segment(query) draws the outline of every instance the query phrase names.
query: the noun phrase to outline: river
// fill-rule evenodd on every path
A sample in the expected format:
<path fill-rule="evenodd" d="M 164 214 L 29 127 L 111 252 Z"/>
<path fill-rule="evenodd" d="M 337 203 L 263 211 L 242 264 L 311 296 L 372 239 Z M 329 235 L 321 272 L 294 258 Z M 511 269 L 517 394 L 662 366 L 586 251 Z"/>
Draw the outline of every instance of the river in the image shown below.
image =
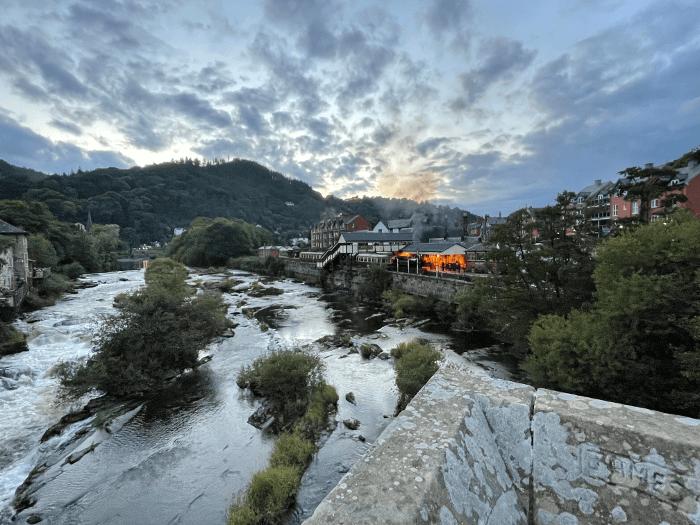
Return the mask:
<path fill-rule="evenodd" d="M 307 345 L 326 335 L 349 334 L 354 344 L 375 343 L 387 352 L 400 343 L 423 337 L 445 352 L 464 350 L 465 341 L 449 333 L 385 323 L 382 315 L 354 303 L 342 294 L 324 295 L 320 289 L 287 279 L 268 284 L 284 291 L 281 295 L 250 296 L 251 286 L 260 276 L 232 271 L 229 276 L 242 282 L 223 297 L 229 305 L 229 316 L 237 325 L 234 338 L 219 338 L 202 353 L 213 359 L 163 394 L 116 420 L 107 431 L 94 428 L 90 419 L 70 426 L 61 434 L 40 445 L 42 433 L 73 407 L 57 397 L 58 382 L 52 373 L 57 363 L 89 355 L 92 338 L 102 317 L 113 313 L 113 297 L 143 285 L 143 271 L 92 274 L 84 279 L 98 283 L 14 323 L 28 338 L 29 352 L 0 358 L 0 524 L 10 523 L 14 513 L 11 506 L 15 491 L 36 465 L 48 464 L 34 488 L 35 504 L 15 517 L 20 522 L 41 519 L 47 524 L 225 524 L 228 506 L 244 492 L 254 473 L 267 466 L 274 441 L 246 422 L 260 403 L 234 383 L 239 370 L 273 348 Z M 340 395 L 336 429 L 326 438 L 303 479 L 296 509 L 289 518 L 290 524 L 303 522 L 348 469 L 361 458 L 392 418 L 397 395 L 393 360 L 364 359 L 358 354 L 348 354 L 348 348 L 314 346 L 325 363 L 325 378 Z M 468 354 L 501 377 L 509 377 L 509 371 L 487 352 L 475 350 Z M 243 308 L 260 309 L 273 306 L 261 320 L 271 328 L 263 331 L 259 320 L 243 314 Z M 64 462 L 67 455 L 90 448 L 94 449 L 72 464 Z M 339 421 L 350 418 L 360 420 L 360 427 L 352 432 Z M 222 276 L 192 275 L 190 280 L 204 284 Z M 346 402 L 345 394 L 353 391 L 357 404 Z"/>

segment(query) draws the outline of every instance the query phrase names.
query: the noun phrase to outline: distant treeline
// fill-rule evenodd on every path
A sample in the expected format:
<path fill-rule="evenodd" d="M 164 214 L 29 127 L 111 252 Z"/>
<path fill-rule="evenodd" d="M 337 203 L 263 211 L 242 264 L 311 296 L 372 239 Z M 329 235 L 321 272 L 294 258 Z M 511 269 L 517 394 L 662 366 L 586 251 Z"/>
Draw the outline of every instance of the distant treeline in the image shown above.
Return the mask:
<path fill-rule="evenodd" d="M 93 223 L 116 224 L 121 227 L 121 237 L 131 245 L 170 240 L 174 228 L 185 227 L 197 217 L 222 217 L 242 220 L 253 225 L 259 225 L 276 234 L 281 242 L 294 237 L 308 235 L 310 226 L 324 215 L 343 213 L 361 214 L 371 222 L 407 217 L 420 212 L 426 217 L 426 225 L 421 232 L 421 237 L 452 235 L 457 232 L 462 218 L 462 210 L 425 203 L 420 204 L 404 199 L 369 198 L 342 200 L 331 195 L 324 197 L 304 182 L 284 176 L 252 161 L 237 159 L 202 163 L 196 159 L 183 159 L 167 163 L 127 169 L 109 168 L 50 175 L 14 166 L 0 160 L 0 199 L 18 199 L 43 202 L 60 221 L 85 223 L 90 212 Z"/>

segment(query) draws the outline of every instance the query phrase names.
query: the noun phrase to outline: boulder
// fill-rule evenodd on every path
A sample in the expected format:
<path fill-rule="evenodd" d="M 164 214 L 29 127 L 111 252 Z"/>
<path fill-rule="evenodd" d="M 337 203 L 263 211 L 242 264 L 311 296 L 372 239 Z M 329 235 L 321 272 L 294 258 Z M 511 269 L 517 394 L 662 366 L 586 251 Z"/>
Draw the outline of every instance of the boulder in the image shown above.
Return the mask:
<path fill-rule="evenodd" d="M 357 419 L 351 418 L 353 419 L 347 419 L 343 420 L 343 424 L 349 429 L 351 430 L 355 430 L 360 427 L 360 423 Z"/>
<path fill-rule="evenodd" d="M 356 400 L 354 395 L 352 392 L 348 392 L 345 397 L 346 400 L 350 403 L 354 405 L 356 404 Z"/>

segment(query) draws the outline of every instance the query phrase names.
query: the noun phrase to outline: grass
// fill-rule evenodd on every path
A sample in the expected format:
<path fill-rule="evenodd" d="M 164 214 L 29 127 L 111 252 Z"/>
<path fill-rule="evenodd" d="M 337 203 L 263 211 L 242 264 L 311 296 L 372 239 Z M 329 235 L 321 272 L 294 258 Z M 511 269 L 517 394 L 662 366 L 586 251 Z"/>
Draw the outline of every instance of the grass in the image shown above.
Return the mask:
<path fill-rule="evenodd" d="M 409 343 L 402 343 L 397 347 L 391 350 L 391 354 L 396 360 L 396 368 L 397 372 L 396 383 L 401 395 L 397 405 L 397 413 L 403 410 L 411 400 L 439 368 L 439 361 L 443 358 L 430 344 L 422 344 L 418 341 L 413 341 Z"/>
<path fill-rule="evenodd" d="M 320 379 L 321 362 L 317 357 L 298 350 L 275 351 L 268 356 L 256 360 L 251 367 L 242 369 L 237 380 L 239 387 L 249 387 L 255 392 L 295 412 L 301 405 L 306 407 L 304 414 L 295 420 L 293 432 L 281 434 L 275 444 L 268 469 L 255 474 L 243 498 L 229 508 L 228 525 L 269 525 L 281 523 L 292 505 L 301 484 L 301 479 L 316 450 L 315 442 L 326 425 L 330 412 L 337 406 L 338 396 L 336 390 Z"/>

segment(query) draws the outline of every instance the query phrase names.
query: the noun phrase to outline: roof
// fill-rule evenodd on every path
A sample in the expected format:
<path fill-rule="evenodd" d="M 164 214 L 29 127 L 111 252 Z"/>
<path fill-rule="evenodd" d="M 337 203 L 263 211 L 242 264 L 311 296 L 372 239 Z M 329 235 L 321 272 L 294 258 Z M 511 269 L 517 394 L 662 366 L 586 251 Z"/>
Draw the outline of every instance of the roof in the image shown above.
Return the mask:
<path fill-rule="evenodd" d="M 463 240 L 462 239 L 461 237 L 442 237 L 438 238 L 429 238 L 429 243 L 459 243 Z"/>
<path fill-rule="evenodd" d="M 26 234 L 26 232 L 0 219 L 0 234 Z"/>
<path fill-rule="evenodd" d="M 406 228 L 411 227 L 412 223 L 412 219 L 396 219 L 398 220 L 393 220 L 387 221 L 387 227 L 392 229 L 397 228 Z"/>
<path fill-rule="evenodd" d="M 471 246 L 466 250 L 469 252 L 483 252 L 490 251 L 494 249 L 496 249 L 492 246 L 487 246 L 482 243 Z"/>
<path fill-rule="evenodd" d="M 480 240 L 480 237 L 474 236 L 468 236 L 464 238 L 464 239 L 461 243 L 464 247 L 469 248 L 474 245 L 479 244 Z"/>
<path fill-rule="evenodd" d="M 366 231 L 361 231 L 359 232 L 342 232 L 340 236 L 345 242 L 411 242 L 413 239 L 413 233 L 390 233 Z"/>
<path fill-rule="evenodd" d="M 348 219 L 345 219 L 344 222 L 346 224 L 350 224 L 359 217 L 361 216 L 359 215 L 355 215 Z"/>
<path fill-rule="evenodd" d="M 486 223 L 490 225 L 501 225 L 506 224 L 507 220 L 507 217 L 489 217 L 486 219 Z"/>
<path fill-rule="evenodd" d="M 404 248 L 403 251 L 409 253 L 442 253 L 448 250 L 456 245 L 463 250 L 464 248 L 461 244 L 453 242 L 445 242 L 441 243 L 414 243 Z"/>

